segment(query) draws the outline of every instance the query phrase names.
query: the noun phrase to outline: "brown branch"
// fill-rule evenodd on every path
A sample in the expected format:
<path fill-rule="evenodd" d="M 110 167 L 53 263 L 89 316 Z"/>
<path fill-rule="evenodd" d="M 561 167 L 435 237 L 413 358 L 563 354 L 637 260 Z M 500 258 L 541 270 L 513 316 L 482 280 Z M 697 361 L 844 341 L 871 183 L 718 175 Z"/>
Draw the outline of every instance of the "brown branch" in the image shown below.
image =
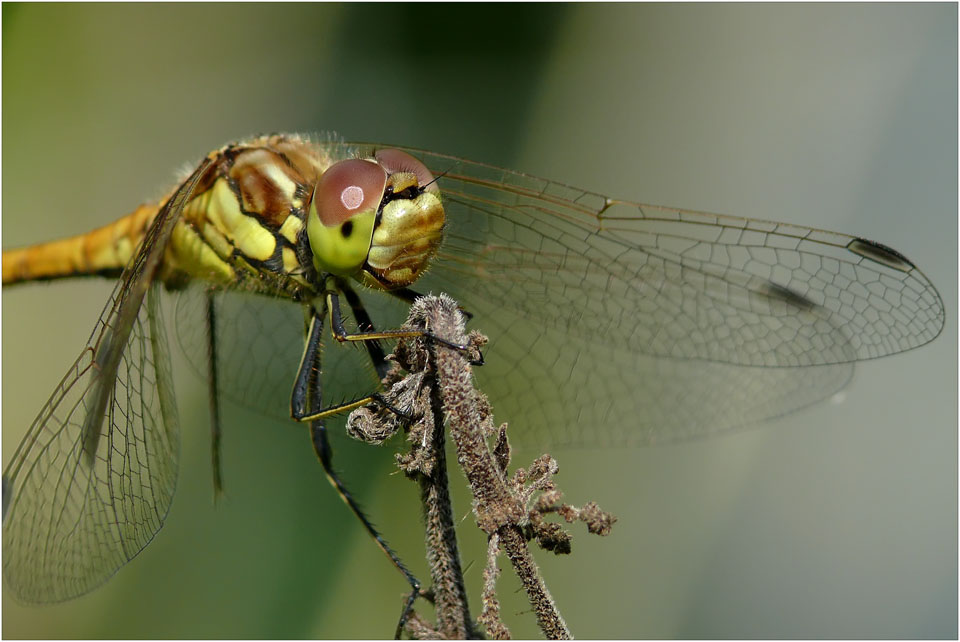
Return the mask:
<path fill-rule="evenodd" d="M 405 414 L 401 416 L 383 404 L 356 409 L 348 419 L 347 428 L 349 435 L 370 443 L 381 443 L 403 427 L 407 427 L 410 452 L 397 456 L 398 467 L 409 477 L 419 482 L 424 510 L 427 559 L 431 575 L 432 585 L 427 595 L 435 605 L 437 626 L 430 626 L 416 613 L 412 614 L 404 629 L 415 639 L 472 639 L 480 637 L 474 627 L 470 614 L 457 543 L 444 448 L 444 433 L 442 423 L 434 420 L 438 415 L 432 408 L 435 387 L 429 385 L 429 378 L 422 372 L 402 376 L 402 367 L 395 365 L 383 382 L 389 387 L 385 398 L 390 407 Z M 412 424 L 404 426 L 405 418 L 415 418 Z"/>
<path fill-rule="evenodd" d="M 453 523 L 443 451 L 443 422 L 448 424 L 459 462 L 473 494 L 473 510 L 479 527 L 488 535 L 487 565 L 484 571 L 483 609 L 479 620 L 490 636 L 501 640 L 511 635 L 501 619 L 495 591 L 498 553 L 503 550 L 519 577 L 545 636 L 551 639 L 571 639 L 571 634 L 543 581 L 527 544 L 535 539 L 541 547 L 561 554 L 570 552 L 570 537 L 559 524 L 546 522 L 544 516 L 556 512 L 568 522 L 585 521 L 592 533 L 607 534 L 615 519 L 591 502 L 580 509 L 559 503 L 562 495 L 551 479 L 558 470 L 557 462 L 547 454 L 540 457 L 527 469 L 520 469 L 510 478 L 507 473 L 510 456 L 506 424 L 495 429 L 488 400 L 473 387 L 471 360 L 477 361 L 486 339 L 476 331 L 466 335 L 458 306 L 446 295 L 418 298 L 404 327 L 422 332 L 421 336 L 400 341 L 393 357 L 397 365 L 383 382 L 387 388 L 382 404 L 353 411 L 347 428 L 354 436 L 377 443 L 406 426 L 412 451 L 397 458 L 401 469 L 420 481 L 427 528 L 427 547 L 433 585 L 430 591 L 437 611 L 437 628 L 429 627 L 419 616 L 411 618 L 406 629 L 411 636 L 458 638 L 477 636 L 469 617 Z M 494 437 L 493 450 L 487 443 Z"/>

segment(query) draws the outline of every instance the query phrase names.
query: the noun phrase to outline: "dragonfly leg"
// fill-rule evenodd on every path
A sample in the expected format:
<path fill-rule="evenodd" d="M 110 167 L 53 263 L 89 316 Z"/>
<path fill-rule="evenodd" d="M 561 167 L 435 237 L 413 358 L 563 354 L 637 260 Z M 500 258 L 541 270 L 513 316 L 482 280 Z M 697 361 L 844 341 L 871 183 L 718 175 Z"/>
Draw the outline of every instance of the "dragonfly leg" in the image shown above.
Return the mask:
<path fill-rule="evenodd" d="M 381 396 L 377 393 L 354 400 L 323 408 L 321 404 L 322 394 L 320 378 L 314 375 L 319 373 L 320 347 L 323 325 L 323 316 L 313 311 L 309 323 L 305 347 L 291 396 L 291 417 L 298 422 L 310 422 L 347 411 L 374 402 L 383 402 Z M 312 399 L 313 402 L 308 409 L 308 402 Z"/>
<path fill-rule="evenodd" d="M 341 291 L 351 308 L 359 329 L 368 328 L 371 332 L 375 330 L 371 319 L 360 298 L 352 288 L 345 285 Z M 379 380 L 385 378 L 389 368 L 383 348 L 380 342 L 376 340 L 364 341 L 365 347 L 376 370 Z"/>
<path fill-rule="evenodd" d="M 394 636 L 399 638 L 406 623 L 412 612 L 414 602 L 420 593 L 421 585 L 383 538 L 363 512 L 339 477 L 332 464 L 332 452 L 322 417 L 329 413 L 314 410 L 322 405 L 322 392 L 320 372 L 320 338 L 322 330 L 322 315 L 314 314 L 311 318 L 306 345 L 291 400 L 291 408 L 294 414 L 299 413 L 304 417 L 320 417 L 312 419 L 308 419 L 312 444 L 325 472 L 326 477 L 342 499 L 359 520 L 378 546 L 401 573 L 412 589 L 403 609 Z M 314 408 L 308 409 L 308 404 Z"/>
<path fill-rule="evenodd" d="M 396 298 L 409 304 L 413 304 L 416 299 L 422 297 L 423 295 L 416 291 L 410 288 L 405 287 L 387 291 L 389 292 L 387 293 Z M 471 320 L 474 315 L 465 308 L 458 304 L 458 309 L 465 317 L 467 321 Z"/>
<path fill-rule="evenodd" d="M 337 281 L 332 277 L 328 277 L 325 294 L 327 307 L 330 313 L 331 321 L 331 330 L 335 338 L 340 342 L 349 341 L 359 341 L 366 342 L 383 339 L 391 339 L 410 338 L 426 336 L 432 340 L 462 352 L 469 353 L 473 351 L 473 347 L 454 343 L 420 330 L 400 330 L 348 332 L 344 326 L 339 300 L 339 293 L 350 289 L 345 283 Z M 471 361 L 471 365 L 483 365 L 482 354 L 479 360 Z"/>
<path fill-rule="evenodd" d="M 310 392 L 311 371 L 319 360 L 319 352 L 322 329 L 322 316 L 312 312 L 307 330 L 307 338 L 291 397 L 291 416 L 298 421 L 302 421 L 309 413 L 307 409 L 307 399 Z M 313 393 L 319 398 L 322 394 L 319 377 L 315 377 Z"/>
<path fill-rule="evenodd" d="M 315 451 L 323 466 L 327 479 L 350 509 L 361 522 L 368 533 L 383 552 L 403 576 L 412 589 L 406 601 L 396 628 L 394 638 L 399 639 L 405 625 L 413 610 L 413 605 L 421 590 L 421 584 L 407 568 L 362 511 L 340 479 L 332 465 L 332 454 L 323 420 L 310 421 L 311 438 Z"/>
<path fill-rule="evenodd" d="M 222 494 L 221 443 L 221 430 L 218 377 L 218 364 L 216 322 L 216 304 L 212 290 L 206 293 L 206 323 L 208 350 L 208 391 L 211 422 L 211 448 L 214 494 L 216 498 Z"/>

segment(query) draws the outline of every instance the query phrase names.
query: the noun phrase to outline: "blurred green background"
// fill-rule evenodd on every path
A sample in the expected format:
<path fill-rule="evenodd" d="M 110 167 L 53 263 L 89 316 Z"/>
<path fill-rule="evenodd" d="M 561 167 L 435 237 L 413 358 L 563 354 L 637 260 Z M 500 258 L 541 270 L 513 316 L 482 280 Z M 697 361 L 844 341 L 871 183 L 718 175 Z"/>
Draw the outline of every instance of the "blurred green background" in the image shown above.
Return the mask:
<path fill-rule="evenodd" d="M 544 575 L 573 632 L 581 638 L 957 637 L 957 5 L 590 5 L 389 5 L 23 5 L 3 4 L 3 248 L 86 231 L 163 192 L 176 171 L 229 140 L 271 131 L 335 131 L 347 138 L 407 144 L 527 171 L 622 198 L 778 220 L 857 234 L 890 244 L 918 263 L 940 290 L 948 313 L 946 329 L 933 346 L 861 366 L 842 403 L 826 403 L 755 429 L 689 444 L 636 450 L 559 451 L 560 483 L 574 504 L 594 499 L 621 519 L 605 541 L 577 531 L 571 558 L 540 556 Z M 148 548 L 101 589 L 72 602 L 47 608 L 23 608 L 3 593 L 4 638 L 362 638 L 391 636 L 406 586 L 326 484 L 303 430 L 228 410 L 225 441 L 226 500 L 212 505 L 205 397 L 197 379 L 182 367 L 176 372 L 183 433 L 181 477 L 168 523 Z M 107 282 L 38 284 L 3 292 L 3 461 L 7 463 L 19 439 L 89 334 L 111 287 Z M 416 492 L 391 469 L 392 452 L 340 441 L 337 463 L 394 547 L 425 578 Z M 475 613 L 485 542 L 475 534 L 462 488 L 456 498 Z M 504 616 L 517 637 L 538 635 L 516 582 L 503 573 Z"/>

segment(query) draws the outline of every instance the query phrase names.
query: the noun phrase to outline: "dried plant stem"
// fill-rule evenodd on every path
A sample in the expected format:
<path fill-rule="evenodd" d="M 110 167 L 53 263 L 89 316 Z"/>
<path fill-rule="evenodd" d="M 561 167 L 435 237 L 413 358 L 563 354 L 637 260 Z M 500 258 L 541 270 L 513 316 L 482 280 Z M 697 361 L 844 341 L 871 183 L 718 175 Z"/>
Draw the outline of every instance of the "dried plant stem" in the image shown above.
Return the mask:
<path fill-rule="evenodd" d="M 437 619 L 437 627 L 441 636 L 448 639 L 471 639 L 477 637 L 470 614 L 457 543 L 444 448 L 444 432 L 442 422 L 436 422 L 432 443 L 435 464 L 430 474 L 420 475 L 421 496 L 424 509 L 427 557 L 433 583 L 432 589 Z"/>
<path fill-rule="evenodd" d="M 432 583 L 423 596 L 434 603 L 437 623 L 431 626 L 415 612 L 406 622 L 405 630 L 414 639 L 471 639 L 480 637 L 470 615 L 457 542 L 444 447 L 445 441 L 441 404 L 434 381 L 423 369 L 426 364 L 426 353 L 402 342 L 397 348 L 396 363 L 383 382 L 389 390 L 383 397 L 386 403 L 360 408 L 351 413 L 347 425 L 348 434 L 369 443 L 381 443 L 403 427 L 409 430 L 410 451 L 397 457 L 399 467 L 408 477 L 417 481 L 420 487 L 426 534 L 426 552 Z"/>
<path fill-rule="evenodd" d="M 528 550 L 522 527 L 528 515 L 523 502 L 516 496 L 487 444 L 487 435 L 493 433 L 489 407 L 474 389 L 469 359 L 460 350 L 435 342 L 430 350 L 436 361 L 437 384 L 452 440 L 456 446 L 458 461 L 466 476 L 474 498 L 474 509 L 480 528 L 490 536 L 496 535 L 521 580 L 536 614 L 541 630 L 549 639 L 571 639 L 571 634 L 555 605 Z M 423 299 L 425 329 L 435 336 L 455 344 L 466 345 L 468 341 L 456 304 L 447 298 Z M 413 310 L 410 319 L 415 322 Z"/>
<path fill-rule="evenodd" d="M 570 553 L 570 536 L 557 524 L 544 519 L 554 513 L 568 522 L 584 521 L 592 533 L 607 534 L 615 519 L 591 502 L 579 509 L 559 502 L 562 495 L 551 479 L 560 467 L 549 454 L 537 458 L 528 469 L 519 469 L 508 479 L 510 453 L 505 424 L 495 429 L 489 402 L 474 387 L 470 361 L 478 359 L 486 339 L 476 332 L 466 335 L 461 314 L 455 302 L 443 295 L 419 298 L 412 307 L 405 328 L 421 332 L 416 337 L 400 340 L 393 356 L 395 365 L 383 382 L 387 390 L 380 403 L 354 410 L 348 421 L 348 433 L 367 442 L 380 443 L 402 428 L 407 429 L 411 450 L 397 458 L 401 469 L 420 484 L 425 517 L 427 557 L 433 584 L 423 596 L 434 602 L 438 622 L 433 627 L 414 612 L 406 622 L 405 631 L 414 638 L 462 639 L 480 637 L 470 617 L 457 546 L 444 450 L 444 423 L 448 430 L 473 496 L 473 509 L 478 525 L 488 536 L 487 563 L 484 570 L 483 606 L 479 621 L 489 635 L 499 640 L 511 637 L 500 617 L 500 605 L 496 596 L 497 556 L 505 552 L 522 583 L 544 635 L 551 639 L 568 639 L 572 637 L 540 575 L 527 544 L 534 539 L 542 548 L 558 553 Z M 493 451 L 487 441 L 495 440 Z"/>

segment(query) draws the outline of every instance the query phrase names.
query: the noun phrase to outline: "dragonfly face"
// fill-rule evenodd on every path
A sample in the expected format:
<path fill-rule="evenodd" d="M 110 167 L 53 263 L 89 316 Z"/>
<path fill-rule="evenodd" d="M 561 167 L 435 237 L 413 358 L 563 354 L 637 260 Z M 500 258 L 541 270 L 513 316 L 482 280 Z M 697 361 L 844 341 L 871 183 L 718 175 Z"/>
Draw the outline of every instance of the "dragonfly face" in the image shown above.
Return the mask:
<path fill-rule="evenodd" d="M 377 151 L 374 158 L 366 160 L 350 159 L 334 163 L 318 180 L 311 203 L 307 226 L 314 265 L 318 272 L 357 277 L 362 269 L 364 282 L 373 287 L 387 290 L 412 285 L 426 267 L 440 245 L 444 221 L 444 213 L 434 178 L 422 163 L 403 151 L 387 149 Z"/>
<path fill-rule="evenodd" d="M 4 281 L 117 272 L 123 265 L 116 239 L 139 244 L 82 353 L 36 420 L 4 473 L 4 575 L 23 600 L 41 602 L 72 598 L 99 585 L 142 549 L 162 524 L 173 493 L 178 438 L 166 340 L 158 315 L 158 285 L 183 288 L 192 281 L 224 298 L 212 334 L 243 349 L 222 349 L 215 365 L 224 395 L 279 416 L 289 416 L 289 390 L 303 346 L 303 305 L 318 295 L 322 273 L 355 278 L 379 292 L 359 292 L 378 327 L 390 327 L 380 314 L 404 288 L 451 294 L 473 317 L 472 323 L 491 338 L 477 379 L 517 442 L 530 445 L 641 445 L 701 436 L 795 410 L 834 393 L 848 381 L 852 363 L 914 348 L 934 339 L 943 327 L 944 308 L 934 286 L 912 262 L 885 246 L 864 239 L 796 226 L 630 203 L 506 170 L 415 149 L 396 151 L 280 136 L 256 139 L 213 152 L 163 205 L 85 237 L 4 254 Z M 178 304 L 178 334 L 201 338 L 187 354 L 200 372 L 207 373 L 204 324 Z M 323 373 L 336 385 L 341 358 L 332 351 Z M 262 309 L 277 313 L 265 324 Z M 78 264 L 72 256 L 98 257 Z"/>

